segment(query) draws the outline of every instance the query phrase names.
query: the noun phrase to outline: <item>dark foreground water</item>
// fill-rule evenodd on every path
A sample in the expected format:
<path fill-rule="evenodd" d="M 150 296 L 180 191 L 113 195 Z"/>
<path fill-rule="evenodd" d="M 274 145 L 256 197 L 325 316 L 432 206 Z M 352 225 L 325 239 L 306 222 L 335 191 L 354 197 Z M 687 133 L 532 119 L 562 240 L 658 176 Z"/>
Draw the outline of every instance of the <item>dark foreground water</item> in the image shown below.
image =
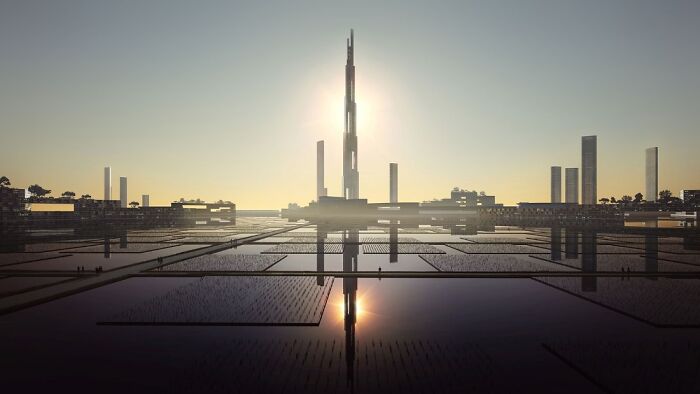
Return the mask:
<path fill-rule="evenodd" d="M 694 272 L 700 271 L 700 258 L 694 230 L 672 233 L 652 230 L 608 232 L 568 229 L 500 227 L 458 235 L 439 227 L 393 228 L 374 226 L 341 230 L 311 225 L 235 248 L 136 274 L 74 294 L 0 316 L 0 368 L 5 392 L 244 392 L 583 392 L 700 392 L 700 283 Z M 45 246 L 67 240 L 33 243 L 40 252 L 5 250 L 1 282 L 5 302 L 52 288 L 51 275 L 60 275 L 64 284 L 87 280 L 75 265 L 90 264 L 103 267 L 107 275 L 154 258 L 152 245 L 175 240 L 178 247 L 199 248 L 223 242 L 214 238 L 282 229 L 287 223 L 251 223 L 206 231 L 178 229 L 165 236 L 155 230 L 131 235 L 130 247 L 110 242 L 110 257 L 105 256 L 103 240 L 83 240 L 85 251 Z M 58 253 L 63 255 L 33 262 L 12 263 L 9 256 L 28 253 Z"/>

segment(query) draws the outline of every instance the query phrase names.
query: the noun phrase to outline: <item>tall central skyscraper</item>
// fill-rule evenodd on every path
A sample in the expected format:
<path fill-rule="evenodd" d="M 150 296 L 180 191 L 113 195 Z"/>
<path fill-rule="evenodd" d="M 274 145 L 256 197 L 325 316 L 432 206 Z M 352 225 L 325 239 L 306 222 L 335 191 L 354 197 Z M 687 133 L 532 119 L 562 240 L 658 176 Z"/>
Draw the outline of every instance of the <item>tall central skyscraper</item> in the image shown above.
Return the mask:
<path fill-rule="evenodd" d="M 345 71 L 346 76 L 344 132 L 343 147 L 344 151 L 343 156 L 343 196 L 347 199 L 355 199 L 359 198 L 359 178 L 358 165 L 356 123 L 355 82 L 354 49 L 354 42 L 353 31 L 352 29 L 350 37 L 347 41 L 347 59 Z"/>
<path fill-rule="evenodd" d="M 587 205 L 593 205 L 597 204 L 597 136 L 584 136 L 582 139 L 582 204 Z"/>

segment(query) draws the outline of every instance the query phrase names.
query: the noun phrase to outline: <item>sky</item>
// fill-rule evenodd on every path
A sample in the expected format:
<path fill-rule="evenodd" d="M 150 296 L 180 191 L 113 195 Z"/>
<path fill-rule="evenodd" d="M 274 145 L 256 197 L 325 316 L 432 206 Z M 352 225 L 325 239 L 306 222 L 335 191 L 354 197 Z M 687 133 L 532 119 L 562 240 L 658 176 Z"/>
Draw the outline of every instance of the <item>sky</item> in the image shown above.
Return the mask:
<path fill-rule="evenodd" d="M 304 205 L 315 198 L 316 140 L 326 140 L 326 186 L 331 196 L 341 194 L 345 43 L 350 27 L 355 29 L 355 48 L 358 151 L 361 196 L 373 202 L 389 201 L 389 162 L 399 162 L 399 200 L 420 201 L 447 197 L 454 186 L 495 194 L 499 203 L 549 201 L 550 166 L 581 167 L 581 135 L 598 135 L 598 198 L 644 192 L 644 149 L 659 146 L 659 188 L 673 191 L 700 187 L 700 1 L 595 0 L 410 2 L 318 1 L 311 2 L 157 1 L 70 1 L 0 0 L 0 171 L 18 188 L 37 183 L 58 195 L 67 190 L 102 198 L 103 166 L 112 166 L 114 198 L 118 196 L 119 176 L 128 176 L 129 200 L 140 201 L 141 194 L 150 194 L 152 205 L 164 205 L 182 197 L 234 201 L 240 209 L 278 209 L 292 202 Z"/>

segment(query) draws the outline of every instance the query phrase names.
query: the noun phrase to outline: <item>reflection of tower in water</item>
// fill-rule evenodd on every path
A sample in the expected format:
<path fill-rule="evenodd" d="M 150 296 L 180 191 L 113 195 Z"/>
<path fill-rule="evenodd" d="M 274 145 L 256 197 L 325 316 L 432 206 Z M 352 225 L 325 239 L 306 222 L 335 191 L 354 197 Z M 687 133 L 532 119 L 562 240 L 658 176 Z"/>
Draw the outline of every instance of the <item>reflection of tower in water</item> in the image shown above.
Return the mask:
<path fill-rule="evenodd" d="M 390 263 L 394 263 L 398 262 L 398 225 L 396 220 L 392 220 L 390 224 L 389 231 L 389 251 Z"/>
<path fill-rule="evenodd" d="M 319 223 L 317 226 L 316 254 L 317 266 L 317 272 L 322 274 L 325 270 L 325 239 L 327 236 L 328 231 L 325 225 Z M 317 286 L 324 286 L 324 282 L 325 278 L 323 275 L 317 275 Z"/>
<path fill-rule="evenodd" d="M 582 233 L 582 271 L 588 273 L 593 273 L 597 272 L 597 234 L 595 231 L 586 229 Z M 597 292 L 597 276 L 582 276 L 582 291 L 587 292 Z"/>
<path fill-rule="evenodd" d="M 111 252 L 111 240 L 109 236 L 105 235 L 103 243 L 103 257 L 106 258 L 110 258 Z"/>
<path fill-rule="evenodd" d="M 646 234 L 645 237 L 645 272 L 652 273 L 658 272 L 658 236 L 655 234 Z"/>
<path fill-rule="evenodd" d="M 347 382 L 348 386 L 352 387 L 354 382 L 354 372 L 355 350 L 356 339 L 355 336 L 355 327 L 357 316 L 356 304 L 357 288 L 357 277 L 344 276 L 343 281 L 344 312 L 345 346 L 347 374 Z M 343 272 L 348 273 L 353 272 L 357 272 L 358 265 L 359 243 L 359 230 L 346 230 L 343 234 Z"/>
<path fill-rule="evenodd" d="M 551 230 L 550 251 L 551 249 L 551 259 L 556 261 L 561 260 L 561 228 L 557 226 L 553 226 Z"/>
<path fill-rule="evenodd" d="M 577 259 L 579 254 L 578 250 L 579 246 L 578 245 L 579 233 L 575 230 L 571 228 L 565 228 L 565 259 Z"/>

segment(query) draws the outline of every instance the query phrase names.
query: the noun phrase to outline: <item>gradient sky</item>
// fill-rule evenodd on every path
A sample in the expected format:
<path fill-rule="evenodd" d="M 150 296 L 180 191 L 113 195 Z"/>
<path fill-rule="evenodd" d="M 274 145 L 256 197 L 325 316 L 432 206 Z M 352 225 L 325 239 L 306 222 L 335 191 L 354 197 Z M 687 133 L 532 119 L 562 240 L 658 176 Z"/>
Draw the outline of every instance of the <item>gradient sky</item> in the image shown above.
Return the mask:
<path fill-rule="evenodd" d="M 660 147 L 660 189 L 700 188 L 700 1 L 587 0 L 444 2 L 296 2 L 64 1 L 0 0 L 0 175 L 6 175 L 19 188 L 36 182 L 58 194 L 66 190 L 101 198 L 103 166 L 112 165 L 114 197 L 118 197 L 118 176 L 129 177 L 129 200 L 140 200 L 140 194 L 150 194 L 152 205 L 165 204 L 180 197 L 235 201 L 241 209 L 281 208 L 289 202 L 305 204 L 315 197 L 315 141 L 326 140 L 326 185 L 331 195 L 339 195 L 341 180 L 345 42 L 351 27 L 355 29 L 356 50 L 360 194 L 372 201 L 388 201 L 388 162 L 399 162 L 399 200 L 418 201 L 447 196 L 453 186 L 486 191 L 503 203 L 549 200 L 549 166 L 580 167 L 580 136 L 598 134 L 599 197 L 644 191 L 644 148 Z"/>

